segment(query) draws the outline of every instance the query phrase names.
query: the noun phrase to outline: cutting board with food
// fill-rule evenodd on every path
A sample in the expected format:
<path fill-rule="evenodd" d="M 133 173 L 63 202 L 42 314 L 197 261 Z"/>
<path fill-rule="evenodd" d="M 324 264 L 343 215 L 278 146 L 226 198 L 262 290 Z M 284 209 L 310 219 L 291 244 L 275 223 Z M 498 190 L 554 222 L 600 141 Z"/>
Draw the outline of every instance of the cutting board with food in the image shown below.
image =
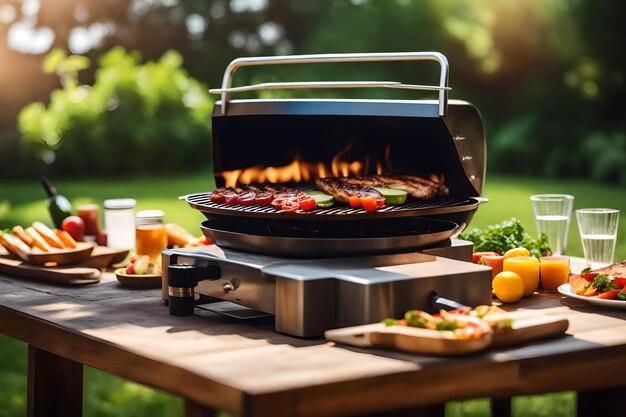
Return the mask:
<path fill-rule="evenodd" d="M 496 307 L 480 306 L 473 310 L 467 309 L 451 311 L 433 315 L 417 310 L 409 310 L 401 320 L 387 319 L 380 323 L 330 330 L 325 333 L 326 339 L 339 343 L 355 346 L 385 348 L 426 355 L 447 356 L 456 356 L 478 352 L 493 348 L 519 345 L 536 340 L 565 334 L 569 324 L 567 319 L 545 315 L 539 311 L 504 312 Z"/>
<path fill-rule="evenodd" d="M 32 265 L 18 259 L 12 257 L 0 256 L 0 272 L 3 273 L 37 279 L 55 283 L 70 285 L 79 285 L 96 283 L 100 281 L 101 274 L 100 269 L 84 267 L 48 267 L 37 265 Z"/>
<path fill-rule="evenodd" d="M 119 250 L 95 245 L 94 243 L 76 242 L 68 232 L 58 229 L 51 229 L 41 222 L 33 222 L 31 226 L 24 228 L 20 226 L 16 226 L 9 231 L 0 233 L 0 272 L 66 284 L 77 285 L 99 282 L 100 278 L 100 269 L 121 261 L 127 256 L 129 250 Z"/>

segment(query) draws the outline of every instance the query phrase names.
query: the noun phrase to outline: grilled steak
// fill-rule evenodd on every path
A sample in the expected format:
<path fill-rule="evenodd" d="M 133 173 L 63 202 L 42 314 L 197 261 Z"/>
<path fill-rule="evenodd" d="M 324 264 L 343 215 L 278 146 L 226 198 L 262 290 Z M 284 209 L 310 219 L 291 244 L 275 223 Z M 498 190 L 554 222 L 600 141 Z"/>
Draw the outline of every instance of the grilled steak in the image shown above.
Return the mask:
<path fill-rule="evenodd" d="M 342 182 L 353 186 L 391 188 L 406 191 L 415 199 L 431 199 L 438 195 L 446 195 L 449 193 L 448 188 L 441 184 L 415 176 L 405 175 L 389 175 L 381 175 L 362 177 L 355 177 L 325 178 L 325 183 L 334 182 Z M 331 190 L 327 190 L 318 184 L 319 189 L 334 195 Z M 337 201 L 343 201 L 339 197 Z"/>
<path fill-rule="evenodd" d="M 349 204 L 350 197 L 366 197 L 371 196 L 378 200 L 383 200 L 381 193 L 369 186 L 349 182 L 350 178 L 346 178 L 326 177 L 328 178 L 317 179 L 316 184 L 317 188 L 322 191 L 335 197 L 336 200 L 343 203 Z"/>

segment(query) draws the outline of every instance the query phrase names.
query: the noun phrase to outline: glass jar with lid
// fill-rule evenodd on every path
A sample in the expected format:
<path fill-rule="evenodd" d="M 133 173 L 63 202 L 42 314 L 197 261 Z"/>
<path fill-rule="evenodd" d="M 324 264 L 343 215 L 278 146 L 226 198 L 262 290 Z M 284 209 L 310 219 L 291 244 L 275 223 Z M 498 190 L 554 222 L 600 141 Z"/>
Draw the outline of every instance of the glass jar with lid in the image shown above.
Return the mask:
<path fill-rule="evenodd" d="M 136 216 L 136 226 L 135 230 L 136 250 L 138 255 L 149 255 L 151 262 L 158 262 L 162 251 L 167 247 L 167 233 L 164 222 L 164 212 L 160 210 L 144 210 L 138 212 Z"/>
<path fill-rule="evenodd" d="M 134 211 L 136 204 L 136 200 L 129 198 L 123 198 L 121 199 L 108 199 L 104 201 L 104 221 L 107 234 L 107 246 L 118 249 L 124 249 L 131 250 L 135 245 L 135 236 Z"/>

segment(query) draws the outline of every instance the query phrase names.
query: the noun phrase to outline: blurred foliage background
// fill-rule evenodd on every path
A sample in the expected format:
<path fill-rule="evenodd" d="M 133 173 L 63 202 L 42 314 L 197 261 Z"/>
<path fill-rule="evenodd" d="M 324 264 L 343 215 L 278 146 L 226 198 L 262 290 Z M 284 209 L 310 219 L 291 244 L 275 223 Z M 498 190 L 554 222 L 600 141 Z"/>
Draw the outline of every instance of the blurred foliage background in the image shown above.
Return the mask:
<path fill-rule="evenodd" d="M 95 1 L 73 0 L 1 0 L 0 7 L 0 174 L 3 178 L 30 177 L 34 174 L 90 172 L 97 174 L 154 173 L 209 165 L 211 99 L 206 93 L 207 86 L 219 86 L 226 63 L 238 56 L 307 53 L 435 50 L 443 52 L 451 62 L 451 97 L 469 100 L 480 108 L 488 130 L 489 171 L 553 177 L 588 177 L 626 185 L 626 157 L 625 54 L 620 53 L 625 38 L 626 3 L 621 1 L 543 0 L 343 0 L 323 1 L 301 0 L 117 0 Z M 279 80 L 397 80 L 414 83 L 435 82 L 437 67 L 421 63 L 406 63 L 390 65 L 364 65 L 344 64 L 256 68 L 239 71 L 235 84 Z M 339 94 L 374 97 L 403 96 L 398 92 L 369 90 Z M 337 92 L 314 93 L 335 96 Z"/>

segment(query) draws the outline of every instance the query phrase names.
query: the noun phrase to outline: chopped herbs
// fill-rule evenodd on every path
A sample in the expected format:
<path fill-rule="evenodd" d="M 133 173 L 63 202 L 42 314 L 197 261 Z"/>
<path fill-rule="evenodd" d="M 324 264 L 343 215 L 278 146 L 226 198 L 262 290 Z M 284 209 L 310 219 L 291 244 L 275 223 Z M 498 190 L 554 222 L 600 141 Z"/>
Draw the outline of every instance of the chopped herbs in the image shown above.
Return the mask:
<path fill-rule="evenodd" d="M 452 331 L 456 330 L 460 327 L 459 326 L 456 322 L 446 321 L 442 321 L 438 323 L 437 322 L 436 328 L 437 330 L 442 331 Z"/>
<path fill-rule="evenodd" d="M 410 310 L 405 313 L 405 318 L 407 322 L 407 325 L 413 327 L 425 328 L 426 326 L 426 321 L 424 317 L 420 316 L 419 311 L 415 310 Z"/>
<path fill-rule="evenodd" d="M 616 283 L 614 282 L 612 277 L 606 275 L 600 274 L 594 280 L 591 285 L 596 288 L 597 288 L 600 293 L 611 291 L 619 289 Z"/>
<path fill-rule="evenodd" d="M 624 290 L 623 290 L 619 293 L 618 293 L 617 297 L 619 300 L 626 301 L 626 291 Z"/>

